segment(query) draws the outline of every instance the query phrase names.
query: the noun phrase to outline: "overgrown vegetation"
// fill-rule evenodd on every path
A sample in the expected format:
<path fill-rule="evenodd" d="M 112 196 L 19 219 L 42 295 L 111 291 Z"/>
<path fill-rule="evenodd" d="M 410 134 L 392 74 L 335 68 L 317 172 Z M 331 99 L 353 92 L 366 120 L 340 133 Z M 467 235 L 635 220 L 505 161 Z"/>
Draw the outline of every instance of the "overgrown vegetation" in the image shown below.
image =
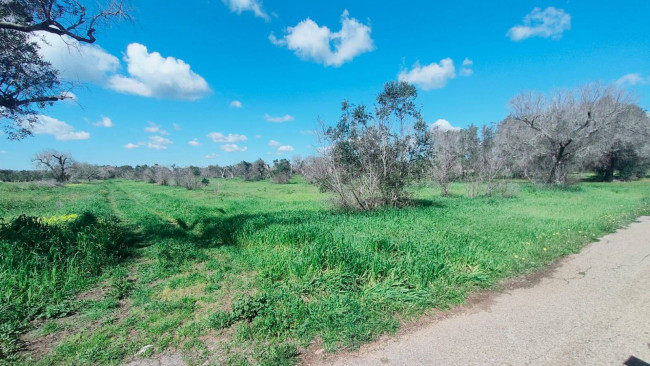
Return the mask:
<path fill-rule="evenodd" d="M 627 183 L 585 183 L 567 190 L 549 190 L 518 182 L 519 193 L 515 198 L 469 197 L 468 184 L 449 183 L 447 197 L 432 196 L 432 186 L 408 187 L 416 206 L 399 209 L 389 208 L 366 212 L 333 211 L 318 189 L 296 178 L 288 185 L 222 179 L 197 189 L 114 180 L 53 189 L 16 184 L 0 184 L 0 213 L 8 226 L 26 222 L 42 237 L 69 238 L 47 242 L 68 243 L 57 253 L 84 247 L 68 230 L 83 223 L 85 210 L 92 212 L 97 222 L 91 227 L 100 242 L 84 261 L 68 256 L 69 278 L 59 283 L 55 302 L 48 297 L 33 297 L 23 320 L 41 318 L 28 324 L 29 333 L 19 336 L 30 341 L 30 347 L 14 355 L 17 363 L 46 365 L 79 363 L 113 365 L 135 358 L 154 357 L 161 352 L 180 352 L 190 364 L 294 364 L 298 355 L 322 348 L 329 351 L 356 347 L 398 327 L 400 322 L 432 308 L 443 309 L 463 301 L 470 291 L 491 287 L 501 279 L 537 268 L 650 211 L 650 184 L 646 181 Z M 17 340 L 21 329 L 2 327 L 0 336 L 9 353 L 24 344 Z M 111 242 L 128 244 L 117 252 L 132 252 L 134 260 L 122 261 L 122 254 L 111 257 L 107 237 L 124 238 Z M 45 277 L 26 277 L 20 284 L 49 293 Z M 25 297 L 3 296 L 2 305 L 28 301 Z M 2 252 L 3 269 L 14 263 Z M 103 269 L 80 264 L 99 260 Z M 37 221 L 18 218 L 22 214 L 41 218 Z M 153 345 L 138 357 L 133 356 L 146 345 Z"/>
<path fill-rule="evenodd" d="M 124 255 L 126 248 L 121 226 L 115 217 L 98 218 L 89 212 L 85 213 L 46 217 L 38 217 L 21 215 L 0 223 L 0 322 L 2 326 L 0 344 L 0 357 L 12 354 L 20 344 L 14 336 L 27 326 L 28 322 L 37 318 L 48 319 L 70 315 L 76 307 L 68 301 L 71 295 L 83 289 L 101 274 L 103 268 L 115 266 Z"/>

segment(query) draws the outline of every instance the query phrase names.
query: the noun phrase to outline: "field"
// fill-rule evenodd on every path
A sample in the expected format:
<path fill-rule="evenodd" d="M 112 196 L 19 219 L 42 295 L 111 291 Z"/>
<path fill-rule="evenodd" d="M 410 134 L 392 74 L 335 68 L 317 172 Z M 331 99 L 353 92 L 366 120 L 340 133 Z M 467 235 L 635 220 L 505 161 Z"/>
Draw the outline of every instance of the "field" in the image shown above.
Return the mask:
<path fill-rule="evenodd" d="M 536 269 L 633 220 L 637 216 L 650 213 L 650 182 L 612 183 L 583 183 L 565 190 L 543 189 L 520 182 L 515 197 L 466 198 L 463 184 L 452 185 L 450 197 L 440 197 L 438 189 L 425 186 L 414 187 L 415 203 L 412 207 L 368 212 L 345 212 L 332 208 L 331 197 L 296 177 L 289 185 L 214 179 L 209 186 L 195 191 L 121 180 L 68 185 L 60 189 L 23 184 L 0 183 L 0 340 L 0 362 L 43 365 L 97 364 L 110 365 L 166 353 L 181 353 L 189 364 L 264 365 L 289 365 L 298 362 L 303 353 L 352 349 L 385 333 L 395 332 L 401 323 L 432 309 L 445 309 L 463 302 L 471 291 L 493 287 L 502 279 Z"/>

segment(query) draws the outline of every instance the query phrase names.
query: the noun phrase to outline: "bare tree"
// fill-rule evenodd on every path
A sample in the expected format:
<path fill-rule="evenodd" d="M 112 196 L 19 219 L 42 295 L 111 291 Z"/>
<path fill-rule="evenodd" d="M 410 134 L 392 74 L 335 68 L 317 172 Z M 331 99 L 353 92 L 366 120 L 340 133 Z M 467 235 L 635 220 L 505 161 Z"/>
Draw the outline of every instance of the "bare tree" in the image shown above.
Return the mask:
<path fill-rule="evenodd" d="M 532 92 L 522 93 L 513 98 L 510 103 L 512 110 L 511 117 L 503 121 L 504 129 L 517 130 L 512 134 L 518 146 L 514 149 L 521 153 L 520 160 L 524 172 L 529 178 L 550 184 L 567 185 L 567 173 L 576 169 L 587 150 L 599 146 L 605 137 L 606 133 L 624 110 L 624 106 L 628 99 L 624 91 L 612 87 L 594 83 L 583 87 L 576 91 L 558 91 L 549 96 Z"/>
<path fill-rule="evenodd" d="M 68 86 L 61 83 L 58 73 L 47 61 L 43 60 L 38 52 L 39 47 L 35 40 L 39 32 L 45 32 L 71 38 L 79 42 L 92 43 L 96 41 L 95 33 L 99 25 L 112 19 L 128 16 L 121 1 L 111 1 L 103 6 L 91 7 L 75 0 L 0 0 L 0 120 L 9 139 L 21 139 L 31 134 L 30 128 L 37 118 L 36 107 L 41 108 L 69 97 Z"/>
<path fill-rule="evenodd" d="M 462 171 L 461 160 L 463 152 L 461 142 L 462 132 L 458 130 L 446 130 L 435 128 L 430 131 L 430 138 L 432 142 L 432 154 L 430 155 L 431 171 L 434 179 L 440 186 L 442 190 L 442 195 L 448 195 L 448 183 L 460 176 Z"/>
<path fill-rule="evenodd" d="M 69 180 L 70 176 L 70 169 L 74 162 L 71 154 L 50 149 L 46 149 L 34 155 L 32 161 L 36 166 L 37 168 L 49 170 L 58 182 L 65 182 Z"/>
<path fill-rule="evenodd" d="M 72 167 L 72 174 L 75 179 L 86 179 L 89 183 L 92 179 L 96 179 L 100 177 L 100 169 L 96 166 L 92 164 L 86 163 L 75 163 Z"/>

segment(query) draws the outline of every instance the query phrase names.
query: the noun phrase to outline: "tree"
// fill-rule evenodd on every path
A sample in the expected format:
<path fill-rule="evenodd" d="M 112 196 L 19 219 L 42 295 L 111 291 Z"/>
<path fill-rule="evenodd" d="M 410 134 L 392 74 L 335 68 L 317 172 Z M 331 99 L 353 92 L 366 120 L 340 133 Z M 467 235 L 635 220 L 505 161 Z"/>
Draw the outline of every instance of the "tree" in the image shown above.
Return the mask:
<path fill-rule="evenodd" d="M 86 163 L 75 163 L 72 167 L 73 174 L 76 178 L 74 179 L 86 179 L 89 183 L 92 179 L 96 179 L 100 177 L 100 171 L 98 167 L 92 164 Z"/>
<path fill-rule="evenodd" d="M 540 93 L 530 92 L 519 94 L 510 101 L 512 113 L 503 123 L 502 130 L 511 130 L 511 134 L 521 168 L 528 178 L 550 184 L 567 185 L 567 173 L 576 170 L 588 152 L 602 148 L 608 132 L 623 111 L 628 98 L 622 90 L 594 83 L 583 87 L 576 91 L 559 91 L 547 96 Z"/>
<path fill-rule="evenodd" d="M 624 105 L 624 111 L 620 114 L 607 132 L 604 140 L 602 149 L 593 150 L 585 164 L 587 168 L 594 171 L 605 181 L 613 181 L 615 172 L 619 172 L 619 179 L 626 180 L 643 177 L 648 170 L 650 163 L 650 119 L 644 110 L 634 104 Z"/>
<path fill-rule="evenodd" d="M 0 0 L 0 121 L 9 139 L 21 139 L 31 134 L 30 128 L 37 119 L 37 108 L 42 108 L 69 97 L 68 86 L 60 82 L 58 72 L 48 62 L 42 59 L 38 52 L 39 48 L 36 40 L 40 31 L 71 38 L 79 42 L 92 43 L 96 41 L 95 34 L 98 26 L 112 19 L 127 16 L 122 1 L 112 1 L 105 5 L 89 11 L 87 6 L 76 0 Z"/>
<path fill-rule="evenodd" d="M 74 162 L 71 154 L 50 149 L 46 149 L 34 155 L 32 161 L 36 166 L 37 168 L 44 169 L 48 169 L 52 174 L 55 179 L 59 182 L 65 182 L 69 180 L 70 176 L 70 169 Z"/>
<path fill-rule="evenodd" d="M 276 183 L 283 184 L 287 184 L 291 178 L 292 172 L 292 167 L 290 162 L 286 159 L 281 159 L 279 160 L 274 160 L 272 169 L 270 170 L 271 182 Z"/>
<path fill-rule="evenodd" d="M 432 146 L 431 163 L 431 169 L 433 177 L 440 186 L 442 190 L 442 195 L 448 195 L 448 183 L 460 175 L 462 170 L 461 159 L 463 153 L 461 144 L 462 132 L 459 130 L 444 130 L 439 128 L 435 128 L 430 131 L 430 137 Z"/>
<path fill-rule="evenodd" d="M 405 82 L 393 82 L 385 83 L 384 89 L 378 96 L 374 115 L 363 105 L 356 106 L 344 101 L 341 116 L 337 124 L 329 127 L 323 126 L 320 138 L 324 146 L 321 150 L 322 156 L 314 161 L 314 169 L 319 175 L 316 179 L 322 189 L 336 192 L 342 206 L 356 209 L 369 210 L 385 205 L 397 206 L 403 204 L 408 197 L 405 188 L 415 176 L 413 168 L 421 157 L 426 133 L 426 126 L 415 104 L 417 93 L 415 87 Z"/>

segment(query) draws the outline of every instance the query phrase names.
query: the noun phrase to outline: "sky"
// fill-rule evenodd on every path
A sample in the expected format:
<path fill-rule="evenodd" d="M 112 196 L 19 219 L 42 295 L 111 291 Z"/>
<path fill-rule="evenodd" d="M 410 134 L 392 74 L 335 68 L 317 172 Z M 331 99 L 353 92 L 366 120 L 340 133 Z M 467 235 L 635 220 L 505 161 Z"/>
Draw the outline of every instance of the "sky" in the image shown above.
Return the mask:
<path fill-rule="evenodd" d="M 353 1 L 219 0 L 167 1 L 131 0 L 133 19 L 99 29 L 95 45 L 77 44 L 57 36 L 43 35 L 41 55 L 59 70 L 62 79 L 73 83 L 72 98 L 41 110 L 38 123 L 33 127 L 33 136 L 14 142 L 0 135 L 0 169 L 32 169 L 31 157 L 44 147 L 70 152 L 76 160 L 101 165 L 227 165 L 261 158 L 267 160 L 313 155 L 318 142 L 313 133 L 319 120 L 332 125 L 338 120 L 342 100 L 372 106 L 385 81 L 404 80 L 417 85 L 419 105 L 427 122 L 461 127 L 497 123 L 508 115 L 510 98 L 525 90 L 546 92 L 577 87 L 595 81 L 615 84 L 633 93 L 642 109 L 650 110 L 650 1 L 484 1 L 466 2 L 357 0 Z"/>

